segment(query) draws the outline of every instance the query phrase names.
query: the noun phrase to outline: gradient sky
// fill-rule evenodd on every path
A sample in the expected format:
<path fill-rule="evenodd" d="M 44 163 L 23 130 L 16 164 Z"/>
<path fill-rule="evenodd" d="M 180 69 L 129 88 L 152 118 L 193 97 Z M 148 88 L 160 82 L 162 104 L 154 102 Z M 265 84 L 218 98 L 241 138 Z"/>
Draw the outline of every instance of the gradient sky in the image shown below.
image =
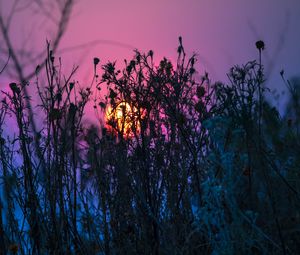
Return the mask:
<path fill-rule="evenodd" d="M 245 63 L 249 60 L 257 59 L 258 53 L 254 45 L 257 40 L 264 40 L 267 48 L 263 53 L 263 60 L 269 80 L 268 85 L 272 88 L 276 87 L 280 90 L 284 88 L 279 75 L 280 69 L 285 69 L 287 77 L 300 76 L 300 32 L 299 28 L 300 20 L 300 0 L 294 0 L 179 0 L 78 0 L 73 10 L 73 15 L 65 35 L 61 43 L 59 55 L 63 58 L 65 65 L 70 68 L 74 64 L 79 64 L 80 68 L 77 79 L 86 82 L 90 79 L 92 72 L 92 59 L 95 55 L 100 58 L 102 65 L 109 60 L 118 60 L 121 64 L 124 58 L 130 58 L 133 54 L 133 49 L 136 48 L 142 51 L 154 50 L 155 57 L 158 61 L 164 56 L 175 60 L 178 41 L 178 36 L 182 36 L 184 45 L 189 54 L 198 53 L 198 66 L 199 74 L 208 71 L 213 81 L 219 80 L 226 81 L 226 73 L 232 65 Z M 19 13 L 14 19 L 13 28 L 17 31 L 14 35 L 19 46 L 23 45 L 22 38 L 31 32 L 27 47 L 35 49 L 45 45 L 45 38 L 51 38 L 52 31 L 50 22 L 37 16 Z M 9 7 L 8 1 L 2 0 L 0 8 L 3 14 Z M 74 46 L 85 44 L 95 41 L 99 43 L 85 47 L 71 50 Z M 26 12 L 33 12 L 32 8 Z"/>
<path fill-rule="evenodd" d="M 183 1 L 177 0 L 113 0 L 107 1 L 89 0 L 87 1 L 79 1 L 74 10 L 74 18 L 64 39 L 63 45 L 70 46 L 96 40 L 109 40 L 130 45 L 143 51 L 153 49 L 159 59 L 164 55 L 174 59 L 176 55 L 177 39 L 180 34 L 183 38 L 184 44 L 188 52 L 195 52 L 199 54 L 199 63 L 201 68 L 209 71 L 213 79 L 223 79 L 227 71 L 232 65 L 244 63 L 257 57 L 257 52 L 254 44 L 257 39 L 265 40 L 266 46 L 264 61 L 267 66 L 267 71 L 277 73 L 284 67 L 290 76 L 299 74 L 300 60 L 300 0 L 253 0 L 249 1 L 241 0 L 187 0 Z M 89 50 L 90 56 L 97 55 L 102 59 L 121 60 L 125 57 L 132 55 L 131 50 L 107 43 L 103 43 Z"/>

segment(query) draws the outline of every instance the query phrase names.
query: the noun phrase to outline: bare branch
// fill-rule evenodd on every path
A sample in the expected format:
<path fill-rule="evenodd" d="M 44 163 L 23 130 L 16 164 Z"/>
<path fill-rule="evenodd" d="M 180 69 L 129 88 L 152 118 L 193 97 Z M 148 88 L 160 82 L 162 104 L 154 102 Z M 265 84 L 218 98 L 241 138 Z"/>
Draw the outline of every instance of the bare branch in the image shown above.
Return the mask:
<path fill-rule="evenodd" d="M 5 22 L 3 15 L 0 15 L 0 34 L 2 34 L 3 40 L 6 47 L 9 50 L 13 68 L 17 76 L 19 81 L 24 87 L 24 92 L 26 105 L 26 109 L 28 109 L 29 120 L 32 130 L 35 135 L 35 143 L 37 155 L 41 161 L 42 169 L 45 169 L 43 156 L 39 145 L 39 141 L 37 137 L 38 132 L 36 126 L 34 118 L 34 114 L 32 109 L 29 95 L 27 87 L 25 86 L 31 78 L 35 76 L 36 73 L 35 70 L 30 73 L 26 75 L 25 72 L 24 67 L 28 63 L 22 63 L 19 56 L 18 51 L 13 45 L 12 40 L 9 33 L 9 25 L 11 21 L 18 9 L 17 9 L 19 1 L 16 0 L 13 5 L 12 11 L 10 14 L 7 22 Z M 56 34 L 53 40 L 52 47 L 53 54 L 56 51 L 63 36 L 67 27 L 70 17 L 74 1 L 75 0 L 66 0 L 63 5 L 60 9 L 60 19 L 58 25 Z M 41 53 L 37 55 L 42 57 L 39 61 L 41 69 L 45 64 L 45 62 L 43 58 L 45 50 Z M 39 1 L 35 1 L 35 2 L 39 3 Z"/>
<path fill-rule="evenodd" d="M 0 71 L 0 74 L 2 74 L 2 73 L 5 69 L 9 62 L 10 58 L 10 51 L 8 54 L 7 60 L 3 67 Z"/>

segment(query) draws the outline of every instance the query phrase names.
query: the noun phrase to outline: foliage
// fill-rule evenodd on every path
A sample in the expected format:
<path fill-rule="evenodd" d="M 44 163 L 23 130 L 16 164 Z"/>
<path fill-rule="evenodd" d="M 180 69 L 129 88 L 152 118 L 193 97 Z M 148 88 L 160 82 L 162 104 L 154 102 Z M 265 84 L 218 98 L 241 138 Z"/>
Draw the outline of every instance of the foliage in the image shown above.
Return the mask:
<path fill-rule="evenodd" d="M 95 76 L 92 84 L 84 89 L 73 78 L 76 67 L 68 77 L 62 76 L 60 62 L 57 64 L 49 45 L 45 66 L 47 77 L 46 82 L 41 84 L 36 73 L 36 87 L 41 102 L 38 106 L 40 123 L 38 131 L 34 131 L 30 124 L 30 114 L 24 89 L 28 86 L 28 82 L 10 83 L 11 92 L 3 92 L 0 116 L 0 172 L 2 193 L 0 203 L 0 254 L 220 254 L 295 254 L 299 249 L 299 156 L 300 151 L 299 140 L 298 89 L 291 83 L 285 80 L 293 95 L 289 106 L 294 118 L 280 116 L 277 110 L 266 101 L 268 90 L 264 87 L 263 66 L 255 61 L 248 62 L 245 66 L 234 66 L 228 74 L 229 84 L 219 82 L 212 84 L 206 73 L 197 81 L 195 66 L 196 56 L 187 58 L 180 37 L 178 51 L 178 58 L 175 64 L 164 58 L 158 65 L 154 65 L 154 55 L 151 50 L 146 54 L 136 51 L 132 61 L 125 61 L 125 68 L 118 70 L 114 61 L 102 66 L 103 73 L 100 78 L 96 72 L 100 59 L 94 58 Z M 95 110 L 104 116 L 106 109 L 110 105 L 112 116 L 103 127 L 82 125 L 86 104 L 94 96 Z M 5 121 L 11 115 L 16 122 L 17 130 L 13 137 L 4 135 Z M 108 93 L 103 99 L 97 93 L 106 84 Z M 123 112 L 118 118 L 113 114 L 117 110 Z M 259 47 L 259 58 L 264 47 Z"/>

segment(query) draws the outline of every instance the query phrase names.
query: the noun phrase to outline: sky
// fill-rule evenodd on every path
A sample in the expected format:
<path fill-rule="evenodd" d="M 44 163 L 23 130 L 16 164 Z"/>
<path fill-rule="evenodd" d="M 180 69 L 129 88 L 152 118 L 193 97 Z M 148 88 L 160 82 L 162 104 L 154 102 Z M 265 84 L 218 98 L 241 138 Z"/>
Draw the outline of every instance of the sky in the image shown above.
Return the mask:
<path fill-rule="evenodd" d="M 265 41 L 266 48 L 263 53 L 263 61 L 266 70 L 268 86 L 279 91 L 284 90 L 284 85 L 280 78 L 279 72 L 284 68 L 287 78 L 300 76 L 300 34 L 299 30 L 300 18 L 300 0 L 294 0 L 162 0 L 77 0 L 72 13 L 71 19 L 61 43 L 57 54 L 62 58 L 67 71 L 74 65 L 80 66 L 76 79 L 87 84 L 93 73 L 92 59 L 96 56 L 100 58 L 102 64 L 116 60 L 121 65 L 124 59 L 132 57 L 134 48 L 147 52 L 152 48 L 157 63 L 164 56 L 172 60 L 176 60 L 176 51 L 178 44 L 178 37 L 182 36 L 187 54 L 197 53 L 198 57 L 197 67 L 200 76 L 206 70 L 213 81 L 227 81 L 226 74 L 231 66 L 244 63 L 258 58 L 258 52 L 254 45 L 257 40 Z M 37 51 L 45 45 L 46 38 L 51 40 L 54 31 L 51 19 L 40 14 L 36 14 L 37 8 L 32 4 L 22 12 L 16 13 L 13 18 L 11 34 L 17 47 L 21 48 L 25 45 L 30 50 Z M 0 14 L 6 16 L 10 7 L 10 1 L 0 0 Z M 7 75 L 0 75 L 0 86 L 4 86 L 7 81 Z M 49 8 L 54 18 L 56 14 L 55 9 L 50 9 L 54 1 L 50 1 Z M 33 0 L 20 0 L 28 3 Z M 0 55 L 3 59 L 3 51 Z"/>
<path fill-rule="evenodd" d="M 300 17 L 300 0 L 253 0 L 249 1 L 241 0 L 187 0 L 183 1 L 177 0 L 129 0 L 125 1 L 117 0 L 103 1 L 89 0 L 79 2 L 74 11 L 74 16 L 63 42 L 66 46 L 70 46 L 96 40 L 106 40 L 129 45 L 142 51 L 154 50 L 158 59 L 164 56 L 175 59 L 178 42 L 178 36 L 182 36 L 185 47 L 190 54 L 194 52 L 198 53 L 200 71 L 206 70 L 211 74 L 211 78 L 215 80 L 224 79 L 227 71 L 233 64 L 242 64 L 249 60 L 256 59 L 258 54 L 254 44 L 258 40 L 265 40 L 266 48 L 263 58 L 267 71 L 276 76 L 283 67 L 291 77 L 298 74 L 300 65 L 300 35 L 299 31 Z M 88 55 L 96 55 L 103 59 L 119 60 L 132 55 L 132 49 L 103 42 L 90 50 Z"/>

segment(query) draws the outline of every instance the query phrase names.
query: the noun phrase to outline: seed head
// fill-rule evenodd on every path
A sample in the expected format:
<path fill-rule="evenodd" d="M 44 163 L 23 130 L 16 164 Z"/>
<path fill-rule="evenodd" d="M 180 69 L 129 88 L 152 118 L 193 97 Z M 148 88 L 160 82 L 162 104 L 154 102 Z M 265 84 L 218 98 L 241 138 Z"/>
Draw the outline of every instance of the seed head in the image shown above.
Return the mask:
<path fill-rule="evenodd" d="M 256 42 L 256 47 L 259 51 L 264 50 L 265 46 L 264 42 L 261 40 L 260 40 Z"/>
<path fill-rule="evenodd" d="M 16 83 L 10 83 L 9 85 L 12 91 L 15 93 L 19 94 L 20 93 L 20 89 L 18 87 Z"/>
<path fill-rule="evenodd" d="M 153 51 L 151 49 L 148 53 L 148 54 L 152 59 L 153 55 Z"/>
<path fill-rule="evenodd" d="M 98 63 L 100 62 L 100 59 L 96 57 L 95 57 L 93 61 L 94 61 L 94 64 L 95 66 L 99 64 Z"/>

